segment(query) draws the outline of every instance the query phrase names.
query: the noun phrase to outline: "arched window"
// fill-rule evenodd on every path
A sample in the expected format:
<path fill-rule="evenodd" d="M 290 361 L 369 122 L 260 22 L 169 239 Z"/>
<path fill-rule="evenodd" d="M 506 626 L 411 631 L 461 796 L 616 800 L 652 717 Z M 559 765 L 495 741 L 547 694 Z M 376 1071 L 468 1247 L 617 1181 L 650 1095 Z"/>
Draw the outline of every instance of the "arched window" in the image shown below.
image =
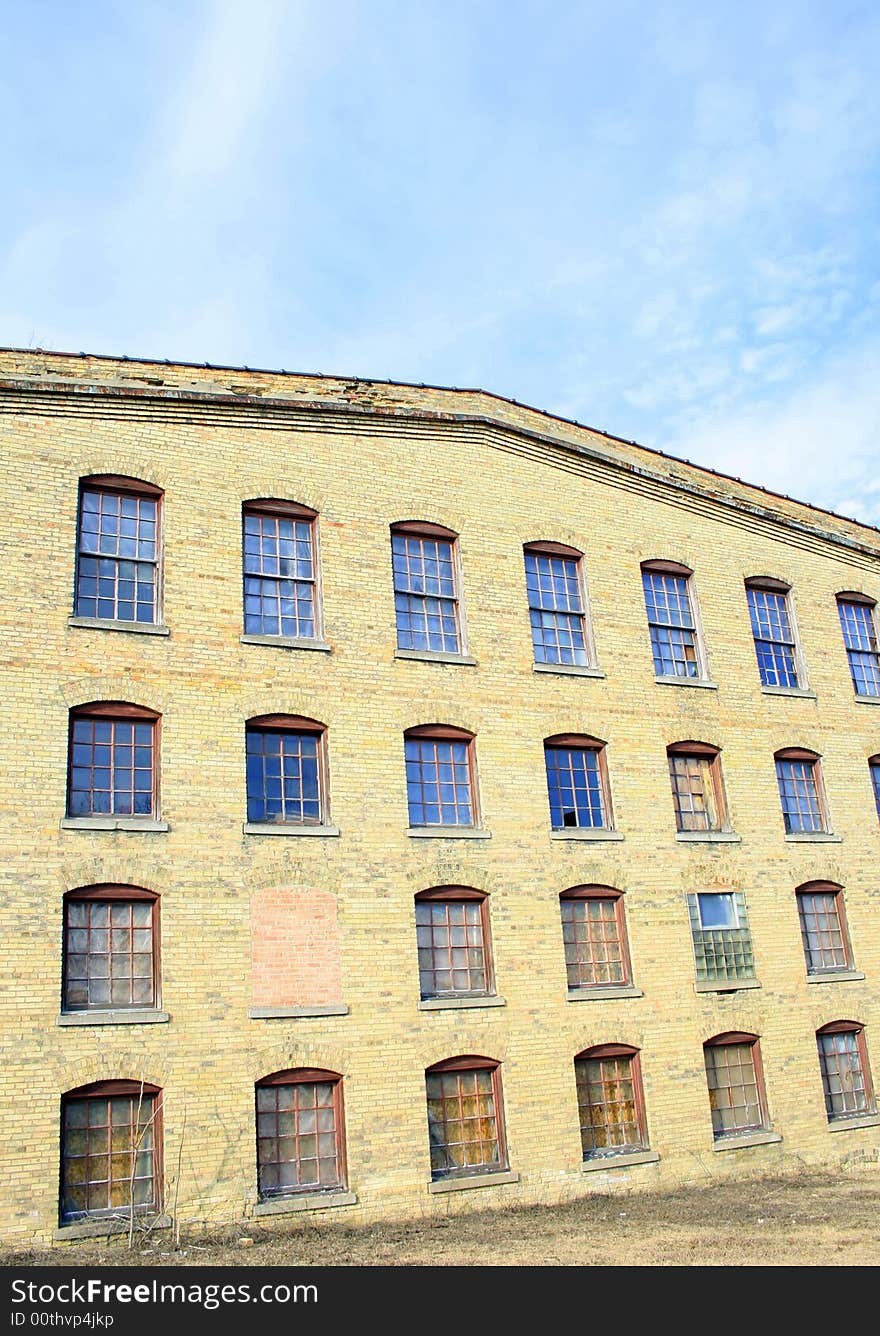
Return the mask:
<path fill-rule="evenodd" d="M 160 1210 L 161 1186 L 161 1092 L 158 1086 L 135 1080 L 111 1080 L 79 1087 L 61 1096 L 61 1171 L 60 1218 L 62 1226 L 87 1217 L 128 1217 L 131 1211 L 148 1213 Z"/>
<path fill-rule="evenodd" d="M 334 1071 L 314 1068 L 300 1068 L 275 1072 L 256 1083 L 257 1159 L 259 1195 L 262 1200 L 299 1193 L 327 1191 L 346 1187 L 342 1077 Z"/>
<path fill-rule="evenodd" d="M 493 975 L 489 926 L 489 898 L 485 893 L 461 886 L 444 886 L 419 892 L 415 898 L 415 904 L 420 993 L 422 999 L 450 999 L 487 996 L 495 992 Z"/>
<path fill-rule="evenodd" d="M 410 828 L 479 826 L 479 818 L 475 778 L 474 735 L 463 729 L 448 725 L 432 724 L 410 728 L 404 733 L 406 776 Z"/>
<path fill-rule="evenodd" d="M 285 641 L 321 641 L 322 636 L 317 539 L 317 515 L 314 510 L 293 502 L 274 499 L 245 501 L 243 508 L 244 631 L 246 635 Z"/>
<path fill-rule="evenodd" d="M 876 621 L 876 600 L 859 592 L 847 591 L 836 594 L 836 598 L 848 663 L 855 693 L 859 697 L 874 698 L 880 696 L 880 649 Z"/>
<path fill-rule="evenodd" d="M 267 715 L 250 718 L 246 724 L 247 831 L 257 834 L 262 827 L 285 827 L 290 828 L 329 826 L 329 788 L 325 725 L 311 718 L 287 715 Z"/>
<path fill-rule="evenodd" d="M 623 894 L 614 888 L 598 885 L 583 885 L 570 888 L 559 895 L 568 990 L 570 995 L 599 992 L 603 989 L 625 987 L 633 984 L 626 931 Z"/>
<path fill-rule="evenodd" d="M 433 654 L 460 656 L 465 652 L 461 603 L 461 584 L 457 534 L 441 525 L 418 521 L 405 521 L 391 525 L 392 559 L 398 651 L 410 655 Z"/>
<path fill-rule="evenodd" d="M 873 793 L 878 817 L 880 820 L 880 754 L 869 758 L 868 764 Z"/>
<path fill-rule="evenodd" d="M 819 978 L 854 969 L 842 888 L 834 882 L 812 881 L 796 889 L 796 895 L 802 940 L 808 977 Z"/>
<path fill-rule="evenodd" d="M 677 830 L 682 833 L 695 832 L 721 832 L 730 830 L 719 749 L 706 743 L 694 741 L 681 741 L 668 746 L 667 751 Z"/>
<path fill-rule="evenodd" d="M 768 1129 L 769 1125 L 758 1036 L 743 1032 L 729 1032 L 715 1036 L 703 1045 L 713 1131 L 716 1141 L 735 1135 Z"/>
<path fill-rule="evenodd" d="M 64 896 L 63 1011 L 68 1012 L 145 1008 L 156 1009 L 159 1003 L 159 897 L 143 888 L 122 885 L 103 884 L 71 890 Z"/>
<path fill-rule="evenodd" d="M 442 1061 L 426 1070 L 427 1111 L 432 1179 L 501 1171 L 508 1168 L 501 1101 L 500 1064 L 491 1058 L 468 1055 Z"/>
<path fill-rule="evenodd" d="M 158 768 L 159 716 L 155 711 L 127 702 L 91 702 L 70 710 L 67 817 L 71 818 L 156 819 L 159 807 Z"/>
<path fill-rule="evenodd" d="M 863 1026 L 858 1021 L 840 1020 L 823 1025 L 816 1033 L 819 1061 L 827 1115 L 829 1123 L 877 1112 L 875 1102 Z"/>
<path fill-rule="evenodd" d="M 161 621 L 161 489 L 144 481 L 113 475 L 97 475 L 80 480 L 74 613 L 76 617 L 99 621 L 124 627 L 155 625 Z"/>
<path fill-rule="evenodd" d="M 544 740 L 545 760 L 552 830 L 559 831 L 571 828 L 590 829 L 614 829 L 610 790 L 604 742 L 592 736 L 575 734 L 559 734 Z"/>
<path fill-rule="evenodd" d="M 786 834 L 830 833 L 830 824 L 821 773 L 820 759 L 817 753 L 807 749 L 794 747 L 778 750 L 774 756 Z"/>
<path fill-rule="evenodd" d="M 638 1048 L 623 1044 L 606 1044 L 591 1047 L 578 1054 L 574 1059 L 583 1156 L 585 1160 L 609 1157 L 648 1149 L 648 1141 Z"/>
<path fill-rule="evenodd" d="M 796 629 L 790 595 L 790 586 L 775 578 L 758 576 L 746 579 L 745 584 L 751 624 L 761 683 L 766 688 L 798 688 L 805 686 L 805 676 L 798 647 Z"/>
<path fill-rule="evenodd" d="M 550 542 L 534 542 L 524 545 L 525 575 L 535 663 L 539 666 L 590 666 L 595 662 L 587 614 L 581 552 L 566 545 Z"/>
<path fill-rule="evenodd" d="M 640 564 L 655 674 L 660 679 L 701 679 L 706 677 L 705 655 L 700 638 L 693 589 L 693 573 L 689 567 L 676 562 L 661 560 L 651 560 Z"/>

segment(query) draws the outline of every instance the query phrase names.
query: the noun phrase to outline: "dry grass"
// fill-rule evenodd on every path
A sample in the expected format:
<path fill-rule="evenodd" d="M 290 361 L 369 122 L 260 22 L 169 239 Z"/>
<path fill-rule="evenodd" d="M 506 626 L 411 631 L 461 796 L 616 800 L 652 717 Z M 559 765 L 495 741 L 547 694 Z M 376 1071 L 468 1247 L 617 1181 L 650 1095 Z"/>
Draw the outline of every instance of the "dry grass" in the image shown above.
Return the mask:
<path fill-rule="evenodd" d="M 850 1175 L 804 1174 L 797 1178 L 723 1183 L 662 1193 L 594 1195 L 553 1207 L 523 1207 L 353 1228 L 338 1224 L 319 1226 L 302 1216 L 270 1226 L 251 1221 L 247 1225 L 209 1233 L 184 1225 L 181 1247 L 175 1252 L 166 1236 L 137 1237 L 131 1253 L 124 1238 L 69 1245 L 57 1249 L 0 1254 L 2 1266 L 64 1265 L 263 1266 L 397 1266 L 406 1265 L 523 1266 L 708 1266 L 877 1265 L 880 1261 L 880 1170 L 868 1169 Z"/>

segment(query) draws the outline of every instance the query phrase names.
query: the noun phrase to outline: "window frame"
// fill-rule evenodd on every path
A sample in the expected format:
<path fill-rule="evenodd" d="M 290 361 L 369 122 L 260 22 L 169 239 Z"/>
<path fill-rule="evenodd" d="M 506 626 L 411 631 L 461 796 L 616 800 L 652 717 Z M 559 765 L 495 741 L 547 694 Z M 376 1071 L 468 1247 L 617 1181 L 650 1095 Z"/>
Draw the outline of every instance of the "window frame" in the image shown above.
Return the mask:
<path fill-rule="evenodd" d="M 584 554 L 578 549 L 562 543 L 540 540 L 523 543 L 523 557 L 526 586 L 526 597 L 531 635 L 533 663 L 543 669 L 573 670 L 597 668 L 597 659 L 584 566 Z M 533 602 L 529 584 L 528 560 L 529 556 L 554 558 L 573 562 L 576 585 L 581 606 L 580 613 L 570 613 L 563 609 L 543 607 Z M 583 663 L 573 657 L 571 664 L 561 659 L 539 659 L 532 616 L 549 612 L 553 614 L 579 618 L 583 647 Z"/>
<path fill-rule="evenodd" d="M 880 753 L 868 757 L 869 774 L 877 813 L 878 821 L 880 821 Z"/>
<path fill-rule="evenodd" d="M 153 1216 L 161 1213 L 164 1187 L 163 1178 L 163 1093 L 161 1087 L 141 1080 L 115 1079 L 94 1082 L 64 1092 L 60 1099 L 58 1220 L 61 1228 L 87 1223 L 115 1220 L 130 1220 L 132 1213 L 136 1217 Z M 146 1125 L 152 1127 L 152 1201 L 132 1206 L 131 1202 L 123 1206 L 81 1211 L 65 1211 L 66 1166 L 69 1157 L 66 1118 L 67 1109 L 70 1103 L 95 1099 L 110 1100 L 117 1097 L 150 1098 L 152 1109 Z M 131 1183 L 130 1173 L 123 1179 L 107 1178 L 108 1189 L 116 1182 Z M 105 1181 L 88 1179 L 85 1183 Z M 107 1155 L 110 1156 L 109 1142 Z"/>
<path fill-rule="evenodd" d="M 262 1203 L 288 1199 L 328 1195 L 348 1190 L 347 1148 L 346 1144 L 343 1075 L 330 1069 L 310 1068 L 280 1069 L 254 1082 L 255 1146 L 258 1202 Z M 259 1090 L 288 1085 L 313 1085 L 330 1084 L 333 1089 L 332 1107 L 334 1115 L 335 1156 L 337 1171 L 337 1181 L 331 1184 L 299 1184 L 293 1187 L 274 1190 L 262 1188 L 261 1171 L 265 1166 L 261 1165 L 259 1115 L 268 1111 L 259 1109 Z M 300 1140 L 297 1130 L 294 1134 L 295 1141 Z M 280 1139 L 278 1135 L 273 1138 L 262 1138 L 276 1141 Z M 298 1157 L 289 1162 L 299 1165 Z M 274 1165 L 286 1162 L 278 1160 L 270 1163 Z M 319 1135 L 316 1124 L 315 1137 Z"/>
<path fill-rule="evenodd" d="M 66 821 L 87 821 L 100 820 L 133 822 L 139 824 L 152 824 L 160 820 L 161 738 L 161 715 L 155 710 L 129 702 L 115 701 L 94 701 L 71 707 L 68 717 L 68 753 L 65 816 Z M 73 775 L 74 766 L 75 722 L 83 719 L 114 724 L 149 724 L 152 728 L 152 767 L 151 808 L 149 813 L 98 812 L 92 809 L 85 813 L 72 811 Z M 92 794 L 102 791 L 92 788 L 77 791 Z M 115 727 L 110 745 L 112 749 L 121 744 L 115 742 Z M 111 757 L 110 774 L 115 773 L 115 765 Z M 136 771 L 132 761 L 132 777 Z M 115 788 L 110 789 L 111 794 L 115 794 Z M 92 771 L 99 767 L 89 766 Z M 132 789 L 132 798 L 137 790 Z M 132 750 L 137 744 L 133 741 Z"/>
<path fill-rule="evenodd" d="M 697 597 L 694 572 L 690 567 L 682 563 L 663 559 L 649 559 L 640 563 L 640 573 L 642 580 L 642 591 L 655 679 L 664 683 L 697 683 L 709 681 L 709 667 Z M 691 628 L 677 627 L 671 622 L 651 621 L 644 577 L 654 575 L 684 580 L 690 618 L 693 624 Z M 655 651 L 653 631 L 655 627 L 667 630 L 690 630 L 693 638 L 695 673 L 690 674 L 663 672 Z"/>
<path fill-rule="evenodd" d="M 784 828 L 786 836 L 811 835 L 828 835 L 833 834 L 822 771 L 821 756 L 810 749 L 798 747 L 786 747 L 773 752 Z M 801 826 L 796 828 L 788 826 L 789 814 L 786 810 L 782 787 L 782 778 L 779 771 L 780 764 L 786 765 L 804 763 L 810 766 L 818 816 L 820 824 L 816 827 L 805 828 Z"/>
<path fill-rule="evenodd" d="M 816 1037 L 826 1116 L 829 1126 L 876 1115 L 877 1105 L 863 1024 L 853 1020 L 839 1020 L 827 1023 L 816 1030 Z M 844 1111 L 834 1114 L 829 1106 L 835 1093 L 829 1089 L 825 1058 L 822 1049 L 821 1040 L 839 1034 L 850 1034 L 854 1036 L 866 1106 L 863 1110 Z"/>
<path fill-rule="evenodd" d="M 95 474 L 80 477 L 78 481 L 72 615 L 74 620 L 127 630 L 164 627 L 164 490 L 153 483 L 123 475 L 109 474 Z M 155 532 L 155 557 L 144 562 L 140 557 L 109 556 L 98 552 L 87 552 L 82 546 L 84 499 L 87 492 L 129 499 L 156 501 Z M 94 616 L 79 610 L 80 565 L 83 557 L 112 560 L 117 563 L 124 561 L 153 565 L 155 573 L 153 615 L 151 622 L 137 620 L 137 600 L 133 601 L 135 617 L 131 619 L 105 618 L 97 615 L 97 604 Z M 114 605 L 118 605 L 118 573 L 114 577 Z"/>
<path fill-rule="evenodd" d="M 599 884 L 580 884 L 562 891 L 559 896 L 561 926 L 563 938 L 563 957 L 566 970 L 567 991 L 569 996 L 601 995 L 602 991 L 633 987 L 633 974 L 625 914 L 624 893 L 616 888 Z M 620 966 L 624 977 L 618 981 L 571 982 L 573 969 L 582 972 L 585 963 L 580 957 L 579 947 L 585 941 L 593 948 L 593 935 L 579 936 L 576 931 L 577 924 L 573 916 L 570 922 L 572 930 L 572 942 L 566 941 L 566 928 L 565 905 L 570 904 L 588 902 L 592 900 L 612 902 L 614 906 L 614 922 L 617 933 L 617 946 L 620 956 Z M 578 958 L 571 962 L 567 958 L 570 946 L 575 949 Z"/>
<path fill-rule="evenodd" d="M 449 1000 L 492 997 L 496 996 L 496 988 L 490 926 L 489 895 L 485 892 L 458 885 L 447 885 L 419 891 L 414 897 L 416 925 L 420 1001 Z M 435 949 L 420 947 L 418 940 L 419 928 L 432 925 L 420 925 L 418 921 L 419 906 L 433 904 L 478 904 L 481 933 L 481 948 L 483 960 L 484 987 L 480 989 L 435 991 L 425 992 L 422 987 L 422 969 L 420 957 L 422 949 Z M 451 959 L 454 948 L 451 942 L 447 949 Z M 433 966 L 430 972 L 435 975 L 439 972 Z M 448 972 L 453 973 L 452 963 Z"/>
<path fill-rule="evenodd" d="M 301 503 L 275 498 L 256 498 L 242 502 L 241 514 L 242 562 L 242 617 L 243 635 L 247 638 L 293 646 L 300 644 L 311 646 L 324 643 L 323 606 L 318 511 Z M 273 518 L 308 524 L 312 571 L 312 580 L 290 577 L 274 576 L 247 571 L 246 525 L 248 516 Z M 295 584 L 309 584 L 312 588 L 313 634 L 290 636 L 281 631 L 280 590 L 278 596 L 279 603 L 278 632 L 249 631 L 247 627 L 247 579 L 255 579 L 261 582 L 274 581 L 279 585 L 288 578 Z"/>
<path fill-rule="evenodd" d="M 160 896 L 142 887 L 117 883 L 99 883 L 70 890 L 63 896 L 62 917 L 62 976 L 61 1015 L 88 1015 L 111 1011 L 159 1010 L 161 1006 L 161 969 Z M 151 981 L 152 997 L 150 1001 L 121 1003 L 110 1000 L 105 1004 L 72 1005 L 68 998 L 69 974 L 68 955 L 83 954 L 88 958 L 93 954 L 89 951 L 73 953 L 68 950 L 69 918 L 69 906 L 80 903 L 116 903 L 139 904 L 148 903 L 150 907 L 151 954 Z M 112 989 L 113 975 L 109 972 L 107 977 Z M 108 923 L 108 933 L 113 930 Z"/>
<path fill-rule="evenodd" d="M 583 831 L 588 833 L 599 831 L 615 832 L 614 814 L 607 758 L 607 742 L 591 735 L 570 733 L 551 735 L 543 740 L 543 747 L 551 832 Z M 579 820 L 574 823 L 553 825 L 553 800 L 548 762 L 549 752 L 581 752 L 595 755 L 598 786 L 603 821 L 601 825 L 581 824 Z M 589 767 L 584 763 L 585 774 L 589 775 Z M 577 804 L 574 808 L 575 817 L 579 815 Z M 559 805 L 562 814 L 561 801 Z"/>
<path fill-rule="evenodd" d="M 753 939 L 747 910 L 745 893 L 728 887 L 715 887 L 686 893 L 695 971 L 697 991 L 732 991 L 749 985 L 754 986 L 757 978 Z M 731 925 L 707 926 L 703 920 L 703 897 L 728 897 L 733 905 L 736 922 Z M 710 965 L 714 961 L 715 973 L 710 972 Z M 742 959 L 742 970 L 738 968 L 738 958 Z M 724 971 L 718 972 L 719 961 Z"/>
<path fill-rule="evenodd" d="M 404 731 L 404 775 L 407 797 L 408 828 L 412 830 L 438 832 L 482 830 L 482 816 L 479 800 L 478 779 L 476 761 L 476 735 L 467 730 L 457 726 L 441 724 L 414 725 Z M 463 743 L 466 749 L 471 816 L 471 823 L 456 822 L 416 823 L 412 820 L 413 813 L 409 798 L 409 779 L 406 767 L 412 763 L 406 755 L 406 743 L 410 742 Z M 442 809 L 443 804 L 439 802 L 439 761 L 437 764 L 438 808 Z M 420 758 L 419 762 L 420 770 L 423 764 Z"/>
<path fill-rule="evenodd" d="M 837 974 L 852 972 L 855 968 L 854 958 L 848 924 L 843 887 L 835 883 L 823 880 L 813 880 L 797 887 L 795 893 L 798 915 L 798 919 L 807 978 L 833 978 Z M 845 960 L 844 964 L 824 967 L 811 966 L 810 950 L 804 905 L 805 898 L 811 895 L 823 895 L 833 898 L 838 931 Z"/>
<path fill-rule="evenodd" d="M 433 522 L 407 520 L 393 522 L 389 527 L 392 553 L 392 588 L 395 628 L 395 651 L 398 656 L 430 659 L 438 657 L 444 660 L 466 659 L 468 655 L 468 641 L 463 592 L 463 577 L 459 534 L 451 529 Z M 453 592 L 451 596 L 413 593 L 407 589 L 398 587 L 395 563 L 394 541 L 396 537 L 416 539 L 421 541 L 450 543 Z M 457 648 L 453 650 L 428 646 L 422 647 L 401 645 L 401 629 L 397 599 L 399 594 L 407 598 L 415 598 L 425 601 L 434 597 L 439 602 L 451 602 L 456 632 Z M 426 626 L 428 614 L 425 610 Z"/>
<path fill-rule="evenodd" d="M 429 1160 L 431 1150 L 442 1148 L 448 1159 L 448 1142 L 433 1144 L 431 1140 L 431 1129 L 428 1086 L 428 1077 L 488 1071 L 491 1075 L 491 1088 L 498 1155 L 498 1161 L 476 1165 L 465 1165 L 442 1170 L 431 1167 L 431 1182 L 445 1182 L 475 1176 L 505 1173 L 509 1171 L 509 1164 L 501 1079 L 501 1061 L 478 1055 L 462 1055 L 435 1063 L 425 1069 L 426 1108 L 428 1115 L 428 1130 Z M 459 1086 L 458 1098 L 460 1102 L 463 1097 Z"/>
<path fill-rule="evenodd" d="M 588 1047 L 575 1055 L 574 1061 L 579 1123 L 583 1162 L 588 1163 L 606 1160 L 612 1162 L 618 1156 L 628 1156 L 650 1149 L 639 1049 L 631 1045 L 616 1043 L 607 1043 Z M 594 1062 L 603 1063 L 623 1058 L 629 1059 L 629 1076 L 633 1089 L 633 1105 L 639 1137 L 638 1143 L 624 1143 L 604 1150 L 595 1146 L 590 1152 L 584 1144 L 586 1129 L 583 1119 L 583 1108 L 605 1108 L 615 1107 L 607 1104 L 582 1106 L 580 1098 L 579 1065 Z"/>
<path fill-rule="evenodd" d="M 772 1131 L 764 1077 L 759 1036 L 746 1032 L 731 1031 L 716 1035 L 703 1043 L 704 1061 L 709 1099 L 714 1142 L 718 1144 L 759 1133 Z M 712 1101 L 708 1056 L 709 1050 L 735 1046 L 747 1046 L 750 1050 L 757 1109 L 760 1116 L 760 1123 L 737 1126 L 728 1130 L 716 1131 L 715 1107 Z M 734 1086 L 715 1088 L 733 1090 Z"/>
<path fill-rule="evenodd" d="M 677 833 L 697 836 L 718 833 L 731 833 L 732 829 L 728 807 L 721 763 L 721 749 L 710 744 L 691 740 L 669 744 L 666 749 L 668 770 L 672 793 Z M 681 795 L 675 785 L 674 762 L 677 757 L 685 761 L 694 760 L 705 764 L 716 816 L 716 823 L 693 827 L 684 824 L 685 817 L 689 815 L 682 810 L 679 800 Z M 685 775 L 689 782 L 688 794 L 693 798 L 693 792 L 690 775 Z"/>
<path fill-rule="evenodd" d="M 269 714 L 250 717 L 245 722 L 245 804 L 246 826 L 250 828 L 263 827 L 282 830 L 318 830 L 331 828 L 330 799 L 328 729 L 325 724 L 306 716 L 279 714 Z M 262 818 L 252 819 L 250 815 L 251 794 L 248 779 L 248 738 L 251 734 L 282 735 L 313 738 L 317 740 L 316 759 L 319 817 L 315 820 L 274 820 L 264 812 Z M 264 788 L 261 801 L 266 804 L 265 784 L 266 776 L 264 766 L 263 771 Z M 284 796 L 282 774 L 282 814 L 286 800 Z M 300 769 L 300 784 L 302 804 L 302 769 Z"/>
<path fill-rule="evenodd" d="M 784 581 L 772 577 L 757 576 L 746 578 L 744 582 L 753 641 L 762 688 L 781 691 L 802 691 L 809 688 L 805 662 L 800 642 L 791 585 Z M 776 639 L 759 636 L 751 597 L 752 593 L 774 595 L 781 598 L 791 640 Z M 766 680 L 758 645 L 789 647 L 795 680 L 792 684 Z M 779 673 L 774 669 L 777 678 Z"/>
<path fill-rule="evenodd" d="M 880 700 L 880 633 L 878 629 L 876 612 L 877 600 L 858 591 L 840 591 L 835 597 L 850 677 L 856 699 L 875 701 Z M 843 611 L 844 607 L 856 607 L 865 609 L 869 628 L 869 641 L 873 641 L 874 647 L 864 650 L 851 647 L 848 643 L 846 623 Z M 856 676 L 853 670 L 852 654 L 865 654 L 873 657 L 874 671 L 878 678 L 878 691 L 859 692 Z"/>

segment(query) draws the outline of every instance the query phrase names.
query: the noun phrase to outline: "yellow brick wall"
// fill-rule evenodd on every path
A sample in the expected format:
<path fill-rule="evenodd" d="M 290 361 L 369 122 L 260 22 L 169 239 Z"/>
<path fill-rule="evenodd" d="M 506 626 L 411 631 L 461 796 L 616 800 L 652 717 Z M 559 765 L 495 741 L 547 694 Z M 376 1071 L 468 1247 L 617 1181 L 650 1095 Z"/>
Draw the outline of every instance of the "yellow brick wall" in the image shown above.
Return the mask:
<path fill-rule="evenodd" d="M 359 1201 L 326 1217 L 347 1222 L 738 1175 L 797 1171 L 806 1164 L 877 1162 L 878 1128 L 828 1132 L 814 1030 L 835 1019 L 863 1022 L 876 1082 L 880 1082 L 880 831 L 866 761 L 880 750 L 880 709 L 854 701 L 834 595 L 855 588 L 880 600 L 880 535 L 731 483 L 711 483 L 735 508 L 582 462 L 542 438 L 559 436 L 592 448 L 597 439 L 527 410 L 416 387 L 350 387 L 346 398 L 385 415 L 333 416 L 342 384 L 153 368 L 137 395 L 131 365 L 0 352 L 4 706 L 2 714 L 3 932 L 0 1228 L 7 1242 L 48 1241 L 58 1222 L 59 1095 L 92 1080 L 141 1077 L 164 1090 L 165 1173 L 186 1222 L 240 1220 L 256 1202 L 253 1081 L 297 1065 L 344 1073 L 349 1184 Z M 161 896 L 164 1024 L 60 1027 L 61 915 L 64 892 L 101 881 L 142 885 Z M 71 626 L 78 478 L 103 472 L 141 478 L 164 488 L 164 638 Z M 116 699 L 162 713 L 162 813 L 168 833 L 64 830 L 68 709 L 83 702 Z M 293 499 L 319 511 L 326 654 L 242 644 L 241 502 L 254 496 Z M 252 896 L 315 887 L 337 899 L 345 1017 L 249 1020 Z M 500 1060 L 512 1184 L 431 1196 L 423 1070 L 438 1060 L 470 1052 Z M 280 712 L 327 723 L 334 839 L 245 836 L 244 720 Z M 388 525 L 401 519 L 437 522 L 458 532 L 469 649 L 477 666 L 397 660 Z M 419 1011 L 413 895 L 446 883 L 489 892 L 496 985 L 507 1006 L 473 1010 Z M 587 1046 L 616 1041 L 640 1047 L 650 1141 L 660 1163 L 583 1174 L 572 1058 Z M 582 549 L 601 679 L 534 673 L 521 546 L 542 539 Z M 485 840 L 408 838 L 402 732 L 435 721 L 474 732 Z M 567 1001 L 558 893 L 585 882 L 623 889 L 638 999 Z M 772 1127 L 781 1143 L 715 1154 L 701 1050 L 706 1038 L 731 1029 L 760 1035 Z M 655 684 L 638 565 L 656 557 L 692 566 L 714 691 Z M 619 843 L 551 841 L 542 741 L 571 731 L 605 739 Z M 685 893 L 714 886 L 746 891 L 760 990 L 697 995 Z M 742 580 L 760 573 L 790 582 L 813 699 L 765 695 L 760 686 Z M 720 746 L 735 846 L 676 842 L 665 747 L 686 738 Z M 859 982 L 807 984 L 793 890 L 817 877 L 843 884 Z M 785 841 L 772 753 L 787 745 L 820 752 L 836 843 L 795 844 Z M 234 395 L 285 394 L 328 404 L 287 418 L 237 403 Z M 699 484 L 701 474 L 604 440 L 605 453 Z M 108 382 L 101 394 L 45 393 L 59 383 Z M 162 398 L 174 384 L 190 386 L 191 400 Z M 770 523 L 773 510 L 805 529 Z M 220 379 L 214 405 L 197 402 Z"/>

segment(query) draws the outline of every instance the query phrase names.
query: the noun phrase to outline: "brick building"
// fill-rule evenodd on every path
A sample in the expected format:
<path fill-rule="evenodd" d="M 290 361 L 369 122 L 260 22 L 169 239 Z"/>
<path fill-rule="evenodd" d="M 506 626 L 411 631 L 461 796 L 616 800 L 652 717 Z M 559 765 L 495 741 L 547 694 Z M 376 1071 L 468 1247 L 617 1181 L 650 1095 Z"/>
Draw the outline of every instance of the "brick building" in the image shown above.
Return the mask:
<path fill-rule="evenodd" d="M 0 429 L 3 452 L 3 938 L 2 1237 L 14 1245 L 124 1227 L 133 1198 L 138 1219 L 220 1222 L 313 1209 L 320 1224 L 566 1198 L 591 1192 L 878 1161 L 878 1118 L 870 1071 L 880 1063 L 880 654 L 880 534 L 875 530 L 483 392 L 8 349 L 0 354 Z"/>

